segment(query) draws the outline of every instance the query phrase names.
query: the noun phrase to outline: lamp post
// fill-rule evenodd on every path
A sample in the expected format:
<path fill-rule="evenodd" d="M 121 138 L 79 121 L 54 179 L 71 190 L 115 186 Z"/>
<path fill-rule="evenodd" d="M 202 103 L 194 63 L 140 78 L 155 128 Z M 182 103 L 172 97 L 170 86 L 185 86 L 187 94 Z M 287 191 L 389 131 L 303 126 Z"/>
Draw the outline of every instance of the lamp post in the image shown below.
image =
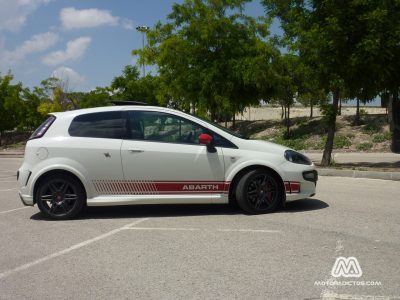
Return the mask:
<path fill-rule="evenodd" d="M 147 26 L 142 26 L 144 25 L 136 27 L 136 29 L 137 31 L 142 33 L 142 48 L 144 51 L 145 43 L 145 35 L 149 29 L 149 27 Z M 143 61 L 142 65 L 143 71 L 143 76 L 144 78 L 146 74 L 145 73 L 145 64 Z"/>

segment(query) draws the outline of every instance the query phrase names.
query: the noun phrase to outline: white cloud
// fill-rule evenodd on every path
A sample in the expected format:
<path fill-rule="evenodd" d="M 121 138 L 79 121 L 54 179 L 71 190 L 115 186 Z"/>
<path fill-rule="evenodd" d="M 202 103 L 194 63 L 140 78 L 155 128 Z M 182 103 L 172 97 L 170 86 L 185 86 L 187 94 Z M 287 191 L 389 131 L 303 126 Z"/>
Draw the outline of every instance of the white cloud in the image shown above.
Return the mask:
<path fill-rule="evenodd" d="M 69 41 L 66 46 L 66 51 L 61 51 L 63 50 L 53 52 L 47 55 L 42 58 L 42 62 L 47 65 L 56 65 L 64 63 L 64 62 L 72 60 L 72 61 L 77 60 L 83 56 L 91 42 L 91 37 L 81 37 L 74 40 Z"/>
<path fill-rule="evenodd" d="M 110 11 L 106 10 L 94 9 L 96 8 L 78 10 L 72 7 L 68 7 L 61 10 L 60 17 L 63 28 L 69 30 L 74 29 L 87 28 L 91 28 L 100 26 L 105 25 L 109 25 L 114 26 L 119 24 L 119 18 L 112 15 Z"/>
<path fill-rule="evenodd" d="M 19 46 L 12 51 L 6 50 L 0 50 L 0 65 L 3 66 L 11 67 L 25 59 L 29 54 L 42 52 L 48 49 L 54 45 L 58 42 L 59 38 L 58 34 L 51 32 L 47 32 L 32 36 L 31 39 L 25 41 Z"/>
<path fill-rule="evenodd" d="M 58 68 L 52 73 L 52 77 L 54 77 L 60 79 L 66 86 L 69 90 L 70 90 L 80 85 L 85 81 L 85 77 L 79 74 L 79 73 L 68 67 L 63 66 Z"/>
<path fill-rule="evenodd" d="M 133 30 L 134 28 L 134 24 L 132 20 L 127 19 L 123 19 L 121 22 L 122 27 L 128 30 Z"/>
<path fill-rule="evenodd" d="M 31 14 L 40 6 L 49 2 L 51 0 L 0 0 L 0 32 L 4 30 L 15 32 L 19 31 L 25 24 L 27 17 Z"/>

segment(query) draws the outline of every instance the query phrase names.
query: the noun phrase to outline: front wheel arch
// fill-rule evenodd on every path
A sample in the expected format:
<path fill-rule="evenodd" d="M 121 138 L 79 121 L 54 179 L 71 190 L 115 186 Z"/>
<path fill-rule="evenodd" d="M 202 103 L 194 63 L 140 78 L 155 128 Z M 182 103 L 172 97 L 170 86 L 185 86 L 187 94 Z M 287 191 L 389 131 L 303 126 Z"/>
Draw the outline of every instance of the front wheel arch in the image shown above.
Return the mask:
<path fill-rule="evenodd" d="M 237 173 L 233 178 L 230 185 L 229 192 L 229 203 L 235 205 L 236 205 L 236 197 L 235 193 L 236 187 L 242 177 L 249 172 L 258 169 L 265 170 L 275 175 L 276 179 L 278 179 L 278 183 L 283 192 L 282 191 L 283 196 L 282 198 L 281 207 L 284 207 L 286 202 L 286 194 L 284 186 L 284 183 L 280 175 L 273 169 L 263 165 L 252 165 L 244 168 Z"/>
<path fill-rule="evenodd" d="M 73 177 L 80 184 L 82 189 L 84 192 L 85 201 L 85 205 L 86 205 L 87 195 L 87 193 L 84 185 L 78 176 L 77 176 L 71 172 L 65 170 L 59 169 L 54 169 L 56 170 L 51 170 L 42 174 L 36 181 L 34 186 L 33 195 L 33 199 L 34 205 L 36 202 L 36 196 L 37 190 L 43 180 L 49 177 L 57 175 L 65 175 Z"/>

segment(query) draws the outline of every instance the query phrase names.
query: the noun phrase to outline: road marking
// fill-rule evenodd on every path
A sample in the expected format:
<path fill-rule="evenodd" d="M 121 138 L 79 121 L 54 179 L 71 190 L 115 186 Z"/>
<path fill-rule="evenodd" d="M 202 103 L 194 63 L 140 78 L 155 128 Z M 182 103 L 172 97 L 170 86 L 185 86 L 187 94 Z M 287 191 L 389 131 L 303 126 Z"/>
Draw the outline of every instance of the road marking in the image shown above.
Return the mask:
<path fill-rule="evenodd" d="M 167 228 L 161 227 L 157 228 L 153 227 L 131 227 L 125 229 L 134 230 L 152 230 L 169 231 L 199 231 L 202 229 L 196 228 Z"/>
<path fill-rule="evenodd" d="M 10 191 L 18 189 L 16 188 L 12 188 L 10 189 L 0 190 L 0 192 Z"/>
<path fill-rule="evenodd" d="M 20 271 L 22 271 L 34 266 L 45 262 L 71 252 L 108 237 L 127 229 L 131 229 L 129 228 L 144 221 L 148 220 L 148 218 L 144 218 L 135 221 L 135 222 L 125 225 L 121 227 L 108 232 L 93 238 L 74 245 L 70 247 L 60 251 L 51 254 L 41 258 L 28 263 L 22 265 L 10 270 L 0 273 L 0 279 L 2 279 Z"/>
<path fill-rule="evenodd" d="M 131 227 L 133 228 L 128 228 L 126 229 L 135 230 L 140 230 L 169 231 L 210 231 L 209 229 L 193 228 L 183 228 L 163 227 Z M 221 232 L 245 232 L 266 233 L 278 233 L 282 231 L 277 230 L 264 230 L 244 229 L 216 229 L 216 231 Z"/>
<path fill-rule="evenodd" d="M 18 208 L 5 211 L 0 211 L 0 214 L 3 214 L 16 211 L 32 207 L 30 206 L 26 206 Z"/>
<path fill-rule="evenodd" d="M 338 287 L 332 286 L 327 287 L 329 288 L 325 288 L 322 290 L 320 295 L 321 299 L 333 299 L 324 295 L 328 295 L 334 293 L 334 290 Z M 335 252 L 335 259 L 344 251 L 343 241 L 339 239 L 336 241 Z M 327 281 L 330 282 L 332 282 L 336 280 L 331 274 Z"/>
<path fill-rule="evenodd" d="M 385 300 L 396 299 L 400 299 L 400 298 L 396 298 L 387 296 L 365 295 L 353 294 L 338 294 L 334 292 L 329 291 L 322 295 L 321 294 L 321 299 L 325 299 L 330 300 L 328 299 L 348 300 L 363 299 L 368 300 L 366 299 L 375 300 Z"/>
<path fill-rule="evenodd" d="M 276 230 L 267 230 L 261 229 L 257 230 L 251 229 L 217 229 L 217 231 L 222 232 L 246 232 L 263 233 L 279 233 L 282 231 Z"/>

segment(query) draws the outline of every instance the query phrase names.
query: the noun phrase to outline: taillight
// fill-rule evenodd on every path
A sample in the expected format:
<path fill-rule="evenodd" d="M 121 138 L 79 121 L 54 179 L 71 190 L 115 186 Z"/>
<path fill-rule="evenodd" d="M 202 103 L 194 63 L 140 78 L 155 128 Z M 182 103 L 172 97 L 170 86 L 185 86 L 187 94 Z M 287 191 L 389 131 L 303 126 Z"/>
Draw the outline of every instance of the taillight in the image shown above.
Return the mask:
<path fill-rule="evenodd" d="M 41 138 L 46 132 L 55 120 L 56 118 L 55 116 L 51 116 L 39 126 L 33 133 L 30 137 L 29 140 L 34 139 Z"/>

